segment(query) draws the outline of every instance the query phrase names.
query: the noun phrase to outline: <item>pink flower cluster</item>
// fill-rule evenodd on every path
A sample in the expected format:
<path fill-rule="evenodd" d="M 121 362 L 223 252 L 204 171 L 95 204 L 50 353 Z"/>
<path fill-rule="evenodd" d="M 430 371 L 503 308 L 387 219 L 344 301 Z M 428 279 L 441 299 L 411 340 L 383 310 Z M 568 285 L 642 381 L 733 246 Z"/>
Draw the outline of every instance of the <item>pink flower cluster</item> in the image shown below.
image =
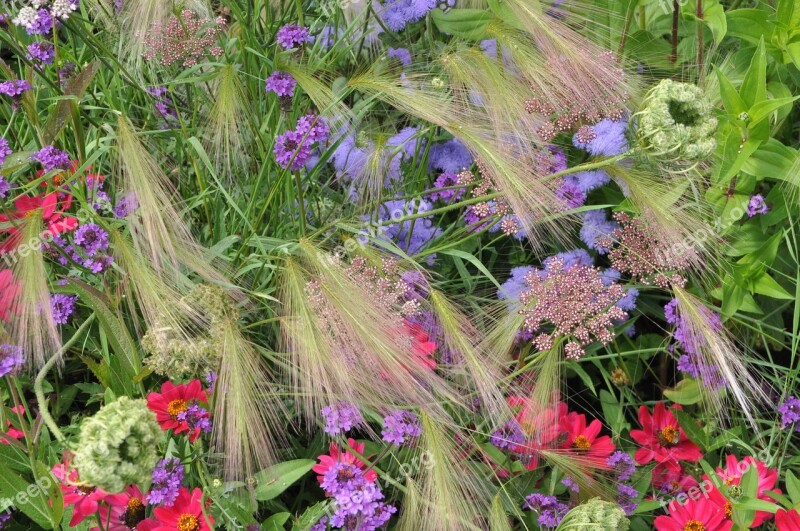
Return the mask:
<path fill-rule="evenodd" d="M 191 10 L 183 10 L 180 17 L 174 16 L 169 19 L 166 24 L 155 24 L 146 35 L 142 35 L 146 49 L 143 55 L 146 60 L 156 60 L 162 65 L 167 66 L 178 64 L 185 68 L 193 66 L 207 55 L 218 57 L 224 52 L 217 42 L 217 37 L 227 24 L 222 17 L 217 17 L 214 21 L 200 17 Z"/>

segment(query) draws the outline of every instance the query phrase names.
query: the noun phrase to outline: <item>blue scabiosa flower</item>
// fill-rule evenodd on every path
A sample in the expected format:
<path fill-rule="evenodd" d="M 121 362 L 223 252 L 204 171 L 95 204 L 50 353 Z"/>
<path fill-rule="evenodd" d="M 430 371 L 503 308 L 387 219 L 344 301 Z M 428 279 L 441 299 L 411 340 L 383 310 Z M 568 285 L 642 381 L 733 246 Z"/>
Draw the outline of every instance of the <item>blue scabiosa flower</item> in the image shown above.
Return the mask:
<path fill-rule="evenodd" d="M 171 507 L 177 498 L 183 481 L 184 473 L 184 467 L 178 458 L 172 457 L 160 461 L 152 473 L 152 486 L 147 498 L 148 503 L 154 505 L 162 505 L 167 507 Z"/>
<path fill-rule="evenodd" d="M 325 423 L 324 432 L 331 436 L 335 436 L 341 433 L 345 433 L 354 428 L 364 423 L 364 420 L 358 408 L 353 404 L 346 402 L 337 402 L 337 403 L 324 407 L 321 411 Z"/>
<path fill-rule="evenodd" d="M 395 410 L 384 417 L 382 435 L 383 440 L 399 447 L 422 435 L 422 429 L 417 416 L 411 412 L 399 410 Z"/>

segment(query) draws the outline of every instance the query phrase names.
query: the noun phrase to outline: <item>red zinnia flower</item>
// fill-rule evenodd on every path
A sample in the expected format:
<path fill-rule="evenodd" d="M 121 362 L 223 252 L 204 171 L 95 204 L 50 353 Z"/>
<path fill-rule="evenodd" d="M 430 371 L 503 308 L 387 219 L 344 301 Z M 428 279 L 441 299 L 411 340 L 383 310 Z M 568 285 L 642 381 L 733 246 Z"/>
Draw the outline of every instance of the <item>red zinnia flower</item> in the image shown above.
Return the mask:
<path fill-rule="evenodd" d="M 141 525 L 145 519 L 145 513 L 147 502 L 146 498 L 137 486 L 133 485 L 126 488 L 121 494 L 110 495 L 104 500 L 105 504 L 101 505 L 99 511 L 100 520 L 105 531 L 143 531 L 150 529 L 149 524 Z M 90 531 L 100 531 L 100 527 L 94 527 Z"/>
<path fill-rule="evenodd" d="M 641 465 L 654 460 L 659 463 L 674 462 L 680 460 L 697 461 L 703 457 L 700 450 L 686 435 L 673 413 L 666 408 L 663 402 L 657 402 L 654 408 L 652 416 L 646 406 L 641 406 L 639 410 L 639 420 L 644 430 L 632 430 L 629 435 L 642 447 L 637 450 L 634 457 L 636 462 Z M 680 405 L 673 405 L 672 409 L 681 410 Z"/>
<path fill-rule="evenodd" d="M 800 514 L 795 509 L 788 511 L 783 509 L 779 509 L 775 516 L 776 527 L 778 531 L 800 531 Z"/>
<path fill-rule="evenodd" d="M 0 246 L 0 253 L 6 253 L 16 248 L 22 236 L 18 228 L 13 225 L 12 220 L 19 220 L 31 216 L 41 216 L 45 227 L 42 237 L 46 238 L 74 230 L 78 226 L 78 221 L 75 217 L 64 216 L 64 211 L 70 208 L 72 197 L 67 194 L 60 202 L 56 193 L 32 197 L 24 196 L 13 202 L 15 209 L 10 218 L 4 214 L 0 214 L 0 222 L 12 225 L 0 229 L 0 233 L 6 233 L 10 235 Z"/>
<path fill-rule="evenodd" d="M 562 416 L 559 423 L 562 433 L 566 433 L 566 439 L 561 448 L 571 449 L 579 459 L 589 462 L 594 466 L 607 469 L 606 460 L 615 450 L 615 446 L 609 436 L 598 437 L 602 427 L 602 423 L 596 419 L 587 425 L 586 415 L 571 412 L 566 415 Z"/>
<path fill-rule="evenodd" d="M 403 324 L 403 333 L 411 339 L 411 350 L 415 361 L 421 366 L 427 369 L 434 370 L 438 366 L 433 355 L 437 347 L 436 343 L 430 340 L 429 336 L 423 329 L 419 323 L 415 323 L 410 326 L 406 320 Z"/>
<path fill-rule="evenodd" d="M 8 322 L 14 310 L 15 302 L 19 292 L 19 284 L 14 280 L 11 269 L 0 270 L 0 321 L 4 321 Z"/>
<path fill-rule="evenodd" d="M 669 505 L 669 516 L 664 515 L 657 517 L 654 523 L 656 531 L 729 531 L 733 525 L 730 519 L 726 521 L 723 511 L 709 500 L 702 497 L 696 500 L 689 497 L 684 504 L 674 501 Z"/>
<path fill-rule="evenodd" d="M 368 467 L 360 458 L 348 451 L 340 451 L 338 446 L 335 442 L 331 442 L 329 448 L 329 454 L 318 456 L 319 463 L 311 469 L 318 474 L 317 479 L 321 484 L 324 479 L 324 474 L 335 464 L 341 462 L 354 465 L 363 471 Z M 348 444 L 354 451 L 363 456 L 365 447 L 365 443 L 359 443 L 352 438 L 348 438 Z M 364 476 L 368 481 L 373 482 L 377 479 L 377 472 L 372 469 L 365 472 Z"/>
<path fill-rule="evenodd" d="M 690 488 L 699 486 L 697 480 L 690 475 L 685 473 L 679 463 L 673 461 L 669 461 L 664 463 L 660 463 L 655 466 L 652 472 L 652 485 L 663 493 L 673 496 L 677 496 L 681 493 L 686 493 Z"/>
<path fill-rule="evenodd" d="M 94 516 L 97 512 L 99 508 L 99 503 L 105 500 L 109 495 L 103 491 L 94 487 L 81 485 L 79 481 L 77 469 L 71 469 L 68 462 L 64 461 L 53 468 L 53 473 L 56 478 L 60 480 L 60 485 L 63 495 L 63 502 L 65 506 L 72 505 L 73 509 L 72 517 L 69 524 L 71 527 L 76 525 L 88 517 Z"/>
<path fill-rule="evenodd" d="M 193 402 L 200 402 L 205 403 L 207 399 L 200 381 L 196 379 L 186 384 L 180 384 L 176 386 L 168 381 L 161 386 L 161 393 L 151 392 L 147 398 L 148 408 L 155 413 L 158 421 L 163 430 L 173 430 L 177 434 L 190 431 L 188 423 L 177 418 L 180 413 L 186 411 Z M 195 427 L 189 435 L 189 441 L 194 442 L 201 433 L 201 427 Z"/>
<path fill-rule="evenodd" d="M 728 455 L 726 459 L 726 469 L 717 468 L 717 473 L 720 479 L 728 486 L 739 485 L 742 477 L 750 467 L 755 466 L 758 477 L 757 497 L 763 501 L 774 502 L 772 498 L 765 494 L 766 490 L 781 493 L 780 489 L 773 489 L 779 477 L 777 470 L 768 468 L 763 462 L 757 461 L 748 455 L 740 462 L 734 455 Z M 728 519 L 732 516 L 732 504 L 715 486 L 709 493 L 709 498 L 724 511 Z M 756 511 L 754 520 L 749 528 L 755 528 L 772 517 L 771 513 L 764 511 Z M 708 476 L 704 476 L 705 481 L 709 481 Z"/>
<path fill-rule="evenodd" d="M 142 521 L 137 528 L 138 530 L 157 531 L 210 531 L 214 520 L 211 516 L 205 516 L 203 512 L 202 491 L 196 487 L 191 493 L 185 488 L 181 488 L 178 496 L 171 507 L 157 507 L 154 511 L 154 518 Z"/>
<path fill-rule="evenodd" d="M 549 407 L 536 407 L 529 398 L 518 396 L 510 396 L 507 403 L 513 408 L 520 407 L 514 418 L 521 428 L 526 438 L 526 443 L 514 446 L 513 451 L 522 455 L 527 470 L 534 470 L 538 465 L 538 458 L 541 450 L 552 450 L 557 444 L 557 440 L 560 434 L 559 425 L 559 419 L 567 414 L 567 406 L 562 402 L 557 403 L 555 410 Z"/>

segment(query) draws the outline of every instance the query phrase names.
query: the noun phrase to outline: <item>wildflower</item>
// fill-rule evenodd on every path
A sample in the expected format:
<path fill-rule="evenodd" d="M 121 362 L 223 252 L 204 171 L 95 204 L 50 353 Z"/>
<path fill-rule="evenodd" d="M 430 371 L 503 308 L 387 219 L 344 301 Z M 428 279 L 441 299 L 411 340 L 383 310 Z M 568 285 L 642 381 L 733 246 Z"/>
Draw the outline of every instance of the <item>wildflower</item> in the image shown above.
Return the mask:
<path fill-rule="evenodd" d="M 657 464 L 652 471 L 651 478 L 652 484 L 655 489 L 666 496 L 675 497 L 682 493 L 686 493 L 691 489 L 698 486 L 697 480 L 692 476 L 684 472 L 680 464 L 674 461 L 668 461 L 666 462 Z"/>
<path fill-rule="evenodd" d="M 57 169 L 64 170 L 69 169 L 71 162 L 69 155 L 65 152 L 57 149 L 53 146 L 49 145 L 43 148 L 32 155 L 30 160 L 38 162 L 42 165 L 45 172 L 49 172 Z"/>
<path fill-rule="evenodd" d="M 145 48 L 143 56 L 147 61 L 156 60 L 163 66 L 178 65 L 187 68 L 195 65 L 207 55 L 218 57 L 222 55 L 223 50 L 217 43 L 217 38 L 225 26 L 225 20 L 219 17 L 213 21 L 199 16 L 191 10 L 186 9 L 182 11 L 180 16 L 171 16 L 165 24 L 156 23 L 145 35 L 141 35 Z"/>
<path fill-rule="evenodd" d="M 725 462 L 725 469 L 717 467 L 716 472 L 722 482 L 728 487 L 735 487 L 739 485 L 744 474 L 754 466 L 758 477 L 758 484 L 756 498 L 769 502 L 774 500 L 765 492 L 772 491 L 781 494 L 781 490 L 774 488 L 778 480 L 778 473 L 776 469 L 768 468 L 765 463 L 748 456 L 740 461 L 733 455 L 727 455 Z M 715 484 L 709 494 L 709 498 L 719 506 L 728 517 L 730 517 L 731 507 L 731 500 L 725 498 Z M 754 519 L 750 527 L 757 527 L 772 517 L 772 513 L 761 511 L 756 511 Z M 709 481 L 708 476 L 703 476 L 704 481 Z"/>
<path fill-rule="evenodd" d="M 659 463 L 676 464 L 679 460 L 697 461 L 703 457 L 700 450 L 686 435 L 672 412 L 666 408 L 663 402 L 656 402 L 652 415 L 646 406 L 640 406 L 638 418 L 644 430 L 632 430 L 630 434 L 632 439 L 642 446 L 636 451 L 635 456 L 636 463 L 641 465 L 646 464 L 654 460 Z M 681 410 L 681 406 L 673 405 L 670 409 Z"/>
<path fill-rule="evenodd" d="M 0 93 L 9 97 L 16 102 L 25 91 L 32 90 L 31 85 L 25 80 L 11 80 L 0 82 Z"/>
<path fill-rule="evenodd" d="M 28 52 L 28 58 L 32 60 L 38 61 L 39 64 L 52 64 L 55 54 L 54 48 L 52 44 L 40 42 L 31 43 L 27 48 Z"/>
<path fill-rule="evenodd" d="M 190 432 L 195 432 L 195 430 L 199 430 L 204 433 L 209 433 L 212 431 L 212 427 L 209 414 L 207 410 L 195 404 L 190 404 L 187 409 L 178 413 L 177 418 L 178 421 L 186 423 Z"/>
<path fill-rule="evenodd" d="M 437 6 L 439 0 L 388 0 L 379 14 L 388 28 L 395 32 L 403 30 L 407 24 L 413 23 L 422 19 L 432 10 Z"/>
<path fill-rule="evenodd" d="M 297 120 L 296 130 L 299 134 L 303 135 L 306 141 L 314 143 L 322 143 L 326 142 L 330 134 L 330 129 L 326 121 L 323 117 L 311 114 L 303 116 Z"/>
<path fill-rule="evenodd" d="M 382 437 L 384 441 L 391 443 L 398 447 L 407 443 L 421 435 L 422 428 L 416 415 L 407 411 L 395 410 L 384 417 L 383 424 Z"/>
<path fill-rule="evenodd" d="M 9 146 L 9 142 L 4 138 L 0 138 L 0 167 L 4 164 L 7 156 L 13 153 Z M 3 198 L 8 190 L 5 190 L 5 192 L 1 192 Z"/>
<path fill-rule="evenodd" d="M 616 474 L 618 480 L 622 481 L 626 481 L 630 479 L 635 471 L 635 465 L 633 460 L 628 453 L 621 451 L 616 451 L 606 460 L 606 464 L 613 469 Z"/>
<path fill-rule="evenodd" d="M 779 406 L 778 410 L 781 415 L 781 429 L 785 429 L 799 422 L 800 422 L 800 399 L 794 397 L 794 396 L 790 396 Z M 800 425 L 798 425 L 797 430 L 800 431 Z"/>
<path fill-rule="evenodd" d="M 732 527 L 732 521 L 725 521 L 725 514 L 709 500 L 703 496 L 697 499 L 690 497 L 683 503 L 678 503 L 674 501 L 669 504 L 669 516 L 663 515 L 656 518 L 654 523 L 656 531 L 729 531 Z"/>
<path fill-rule="evenodd" d="M 577 185 L 569 182 L 565 182 L 556 190 L 556 197 L 562 200 L 567 207 L 573 209 L 582 206 L 586 200 L 586 193 L 581 190 Z"/>
<path fill-rule="evenodd" d="M 148 480 L 157 459 L 157 444 L 162 436 L 154 414 L 147 409 L 145 401 L 123 396 L 101 408 L 99 412 L 82 422 L 74 462 L 84 480 L 110 493 L 118 493 L 123 491 L 127 485 L 134 483 L 142 483 Z"/>
<path fill-rule="evenodd" d="M 94 256 L 99 252 L 107 249 L 109 244 L 109 236 L 107 232 L 97 225 L 93 223 L 82 224 L 74 233 L 73 242 L 79 247 L 89 256 Z"/>
<path fill-rule="evenodd" d="M 125 218 L 139 208 L 139 203 L 135 192 L 131 192 L 118 201 L 118 202 L 114 208 L 114 215 L 118 218 Z"/>
<path fill-rule="evenodd" d="M 45 230 L 42 239 L 49 239 L 60 234 L 74 230 L 78 224 L 78 220 L 70 216 L 65 216 L 63 212 L 70 207 L 72 198 L 68 195 L 61 201 L 56 193 L 33 197 L 23 196 L 14 201 L 14 209 L 11 218 L 19 220 L 34 215 L 38 212 L 44 222 Z M 8 237 L 0 246 L 0 252 L 9 252 L 19 244 L 22 236 L 20 229 L 11 225 L 9 217 L 4 214 L 0 214 L 0 222 L 10 225 L 0 229 L 0 233 L 7 233 Z"/>
<path fill-rule="evenodd" d="M 358 408 L 353 404 L 345 402 L 339 402 L 322 408 L 321 413 L 323 415 L 325 422 L 324 432 L 331 436 L 334 436 L 348 431 L 363 424 L 364 420 Z"/>
<path fill-rule="evenodd" d="M 390 58 L 394 58 L 398 60 L 403 66 L 410 66 L 412 62 L 411 55 L 408 49 L 404 48 L 396 48 L 388 47 L 386 55 Z"/>
<path fill-rule="evenodd" d="M 619 387 L 630 385 L 631 379 L 623 368 L 619 367 L 615 367 L 610 374 L 610 378 L 613 384 Z"/>
<path fill-rule="evenodd" d="M 567 513 L 569 509 L 567 505 L 558 501 L 555 496 L 544 495 L 539 493 L 534 493 L 527 496 L 523 508 L 532 510 L 538 513 L 537 523 L 543 527 L 557 527 Z"/>
<path fill-rule="evenodd" d="M 290 97 L 294 95 L 294 91 L 297 84 L 295 80 L 289 73 L 280 71 L 275 71 L 266 79 L 265 86 L 265 90 L 268 92 L 273 92 L 281 97 Z"/>
<path fill-rule="evenodd" d="M 293 24 L 287 24 L 279 29 L 276 35 L 276 42 L 285 49 L 292 49 L 298 47 L 307 42 L 312 42 L 313 38 L 310 36 L 308 28 Z"/>
<path fill-rule="evenodd" d="M 19 293 L 19 284 L 14 279 L 11 269 L 0 270 L 0 321 L 8 322 L 14 310 L 16 299 Z"/>
<path fill-rule="evenodd" d="M 506 449 L 513 450 L 525 444 L 526 440 L 525 435 L 520 424 L 516 420 L 512 419 L 505 424 L 500 428 L 491 434 L 489 441 L 492 445 L 500 449 Z"/>
<path fill-rule="evenodd" d="M 277 137 L 275 143 L 273 150 L 277 161 L 281 167 L 295 170 L 302 169 L 311 155 L 310 142 L 306 142 L 303 134 L 297 131 L 287 131 Z"/>
<path fill-rule="evenodd" d="M 585 150 L 594 156 L 599 156 L 612 157 L 626 152 L 628 148 L 626 136 L 627 122 L 620 120 L 616 121 L 606 118 L 593 125 L 583 126 L 573 137 L 573 144 L 574 146 Z"/>
<path fill-rule="evenodd" d="M 72 528 L 89 517 L 93 517 L 97 512 L 101 503 L 110 495 L 95 486 L 88 485 L 80 479 L 76 468 L 70 468 L 66 461 L 53 466 L 53 474 L 59 481 L 59 487 L 62 492 L 64 506 L 72 506 L 72 515 L 69 524 Z"/>
<path fill-rule="evenodd" d="M 75 309 L 75 304 L 78 298 L 78 296 L 62 294 L 51 295 L 51 310 L 54 322 L 57 324 L 66 324 L 73 313 Z"/>
<path fill-rule="evenodd" d="M 10 444 L 7 439 L 10 438 L 18 440 L 24 438 L 25 434 L 22 430 L 18 429 L 12 424 L 11 420 L 6 418 L 7 429 L 4 435 L 6 438 L 0 438 L 0 444 L 4 444 L 6 445 Z M 22 404 L 9 408 L 10 411 L 18 415 L 25 415 L 25 408 Z M 0 351 L 2 351 L 8 345 L 0 345 Z M 3 368 L 0 364 L 0 376 L 3 376 Z"/>
<path fill-rule="evenodd" d="M 718 121 L 713 116 L 713 106 L 704 96 L 702 91 L 699 87 L 685 83 L 664 79 L 647 93 L 640 109 L 634 116 L 637 122 L 637 137 L 641 148 L 654 159 L 669 162 L 698 162 L 712 153 L 716 147 L 714 136 Z"/>
<path fill-rule="evenodd" d="M 535 271 L 535 268 L 531 266 L 520 266 L 511 269 L 509 278 L 503 283 L 497 293 L 498 300 L 505 300 L 509 302 L 509 309 L 518 309 L 520 306 L 519 301 L 520 295 L 528 289 L 528 285 L 525 279 L 527 275 Z"/>
<path fill-rule="evenodd" d="M 579 505 L 571 509 L 561 522 L 561 526 L 567 529 L 591 529 L 599 531 L 625 531 L 629 529 L 630 523 L 622 509 L 616 504 L 596 498 L 592 498 L 586 502 Z"/>
<path fill-rule="evenodd" d="M 70 14 L 78 9 L 79 4 L 79 0 L 53 0 L 49 10 L 54 18 L 65 20 L 65 19 L 69 18 Z"/>
<path fill-rule="evenodd" d="M 639 504 L 637 500 L 639 496 L 638 491 L 633 487 L 623 483 L 618 486 L 618 493 L 617 502 L 627 517 L 630 516 L 635 511 Z"/>
<path fill-rule="evenodd" d="M 524 330 L 535 335 L 534 344 L 541 350 L 548 350 L 556 337 L 567 337 L 566 356 L 577 360 L 583 353 L 583 347 L 595 341 L 605 345 L 614 339 L 614 322 L 627 319 L 627 313 L 615 305 L 624 295 L 621 287 L 616 283 L 606 286 L 595 268 L 578 264 L 570 268 L 562 256 L 555 256 L 548 259 L 545 268 L 546 274 L 532 272 L 524 277 L 530 288 L 521 294 L 520 301 L 526 307 L 519 312 L 525 317 Z"/>
<path fill-rule="evenodd" d="M 108 495 L 104 500 L 105 503 L 100 505 L 99 512 L 99 519 L 104 525 L 103 529 L 107 531 L 129 531 L 139 529 L 143 531 L 144 527 L 138 526 L 146 517 L 147 499 L 137 485 L 131 485 L 119 494 Z M 99 531 L 100 527 L 95 527 L 89 531 Z"/>
<path fill-rule="evenodd" d="M 436 238 L 441 234 L 442 230 L 433 223 L 433 216 L 423 216 L 415 219 L 400 221 L 383 226 L 380 238 L 387 241 L 393 241 L 409 255 L 414 255 L 423 251 Z M 428 200 L 418 198 L 406 201 L 398 199 L 384 202 L 380 207 L 379 218 L 381 222 L 391 221 L 400 218 L 432 210 L 433 206 Z M 434 254 L 427 257 L 429 264 L 434 258 Z"/>
<path fill-rule="evenodd" d="M 4 199 L 8 196 L 7 195 L 11 188 L 11 184 L 6 181 L 1 175 L 0 177 L 0 199 Z"/>
<path fill-rule="evenodd" d="M 155 505 L 162 505 L 166 507 L 171 507 L 177 498 L 184 478 L 184 467 L 178 458 L 172 457 L 160 461 L 152 473 L 152 483 L 147 498 L 148 503 Z"/>
<path fill-rule="evenodd" d="M 575 456 L 582 461 L 591 462 L 598 466 L 604 466 L 608 458 L 614 452 L 615 447 L 609 436 L 598 436 L 602 428 L 601 422 L 596 419 L 587 425 L 586 415 L 571 412 L 561 418 L 559 423 L 561 431 L 567 435 L 561 448 L 570 449 Z"/>
<path fill-rule="evenodd" d="M 611 182 L 610 176 L 604 170 L 590 170 L 588 171 L 582 171 L 564 176 L 562 188 L 566 185 L 570 185 L 575 194 L 581 194 L 586 195 L 593 190 Z"/>
<path fill-rule="evenodd" d="M 383 494 L 376 482 L 368 481 L 357 466 L 337 461 L 324 475 L 320 486 L 325 490 L 327 496 L 332 497 L 335 503 L 335 512 L 330 518 L 331 525 L 335 527 L 344 527 L 351 522 L 359 522 L 358 529 L 363 530 L 375 530 L 387 522 L 396 509 L 382 502 Z"/>
<path fill-rule="evenodd" d="M 766 203 L 763 196 L 761 194 L 757 194 L 750 197 L 746 211 L 749 218 L 751 218 L 757 215 L 761 215 L 765 214 L 770 210 Z"/>
<path fill-rule="evenodd" d="M 141 522 L 140 526 L 146 526 L 145 529 L 162 530 L 195 531 L 211 531 L 214 519 L 208 510 L 204 511 L 203 494 L 201 489 L 197 488 L 190 492 L 187 488 L 181 488 L 173 505 L 169 507 L 155 507 L 154 512 L 154 518 L 147 519 Z"/>
<path fill-rule="evenodd" d="M 148 93 L 155 98 L 154 106 L 159 116 L 163 122 L 162 129 L 167 129 L 178 122 L 178 112 L 167 88 L 165 87 L 150 87 L 146 89 Z"/>
<path fill-rule="evenodd" d="M 191 405 L 198 403 L 207 403 L 206 395 L 202 390 L 201 382 L 196 379 L 186 384 L 180 384 L 176 386 L 171 382 L 167 381 L 162 384 L 160 393 L 152 392 L 147 396 L 147 407 L 156 414 L 156 418 L 162 430 L 172 430 L 176 434 L 188 432 L 190 442 L 194 442 L 199 436 L 201 432 L 201 426 L 190 427 L 186 419 L 180 420 L 179 415 L 187 411 Z"/>
<path fill-rule="evenodd" d="M 443 172 L 448 172 L 457 174 L 471 167 L 473 163 L 473 157 L 461 141 L 455 138 L 445 142 L 432 145 L 429 154 L 428 162 L 429 170 L 433 171 L 438 169 Z"/>
<path fill-rule="evenodd" d="M 52 32 L 54 25 L 54 20 L 51 12 L 43 8 L 35 9 L 34 7 L 26 6 L 21 9 L 12 21 L 16 25 L 24 27 L 29 35 L 33 35 L 37 34 L 44 35 Z"/>
<path fill-rule="evenodd" d="M 355 466 L 363 472 L 364 478 L 368 481 L 373 482 L 377 480 L 377 472 L 373 469 L 366 470 L 368 464 L 361 458 L 346 450 L 340 450 L 337 444 L 332 441 L 329 446 L 329 453 L 318 456 L 319 463 L 311 469 L 318 474 L 317 479 L 321 484 L 324 480 L 326 473 L 337 463 L 344 463 Z M 365 443 L 360 443 L 349 437 L 347 441 L 349 447 L 360 456 L 364 456 Z"/>
<path fill-rule="evenodd" d="M 776 527 L 778 531 L 800 531 L 800 512 L 794 509 L 788 510 L 788 511 L 782 508 L 776 511 L 775 518 Z"/>

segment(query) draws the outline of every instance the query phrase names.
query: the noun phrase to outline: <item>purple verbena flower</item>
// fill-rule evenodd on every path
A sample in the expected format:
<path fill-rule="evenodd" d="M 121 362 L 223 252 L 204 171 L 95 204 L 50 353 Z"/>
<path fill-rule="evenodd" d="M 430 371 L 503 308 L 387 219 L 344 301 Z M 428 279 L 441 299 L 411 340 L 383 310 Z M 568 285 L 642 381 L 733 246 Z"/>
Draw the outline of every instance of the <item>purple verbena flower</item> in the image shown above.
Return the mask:
<path fill-rule="evenodd" d="M 558 501 L 555 496 L 549 496 L 538 493 L 534 493 L 526 497 L 526 502 L 522 508 L 532 510 L 538 512 L 538 518 L 537 522 L 540 526 L 556 528 L 569 509 L 567 505 Z"/>
<path fill-rule="evenodd" d="M 275 143 L 273 150 L 276 157 L 276 160 L 281 167 L 295 170 L 302 169 L 311 154 L 310 146 L 310 142 L 305 142 L 304 135 L 296 131 L 287 131 L 277 137 Z"/>
<path fill-rule="evenodd" d="M 11 374 L 15 374 L 25 363 L 26 361 L 21 347 L 8 344 L 0 344 L 0 378 Z"/>
<path fill-rule="evenodd" d="M 750 197 L 746 211 L 749 218 L 751 218 L 757 215 L 761 215 L 766 214 L 769 210 L 769 208 L 765 201 L 764 197 L 760 194 L 757 194 Z"/>
<path fill-rule="evenodd" d="M 307 42 L 312 42 L 313 38 L 310 36 L 308 28 L 293 24 L 287 24 L 279 29 L 276 35 L 276 40 L 279 45 L 285 49 L 290 49 L 295 48 Z"/>
<path fill-rule="evenodd" d="M 353 404 L 346 402 L 337 402 L 337 403 L 324 407 L 321 411 L 325 421 L 325 425 L 324 432 L 332 436 L 344 433 L 364 423 L 364 420 L 358 408 Z"/>
<path fill-rule="evenodd" d="M 500 449 L 507 449 L 512 450 L 525 443 L 526 439 L 525 435 L 520 425 L 516 420 L 512 419 L 503 426 L 491 434 L 489 441 L 492 445 Z"/>
<path fill-rule="evenodd" d="M 563 201 L 568 208 L 577 208 L 583 205 L 586 200 L 586 193 L 575 184 L 565 181 L 558 189 L 556 192 L 556 196 Z"/>
<path fill-rule="evenodd" d="M 606 461 L 607 465 L 613 469 L 617 476 L 617 479 L 621 481 L 626 481 L 630 479 L 635 471 L 635 463 L 628 453 L 621 451 L 615 451 L 612 455 L 608 457 Z"/>
<path fill-rule="evenodd" d="M 394 410 L 384 417 L 382 435 L 383 440 L 393 444 L 398 447 L 407 443 L 421 435 L 422 429 L 417 416 L 413 413 L 401 410 Z"/>
<path fill-rule="evenodd" d="M 275 71 L 266 79 L 265 86 L 265 90 L 268 92 L 273 92 L 281 97 L 290 97 L 294 95 L 294 91 L 297 84 L 296 80 L 288 73 L 281 71 Z"/>
<path fill-rule="evenodd" d="M 114 213 L 117 218 L 125 218 L 140 207 L 137 196 L 135 192 L 130 192 L 121 199 L 118 202 L 114 208 Z"/>
<path fill-rule="evenodd" d="M 459 200 L 464 194 L 466 190 L 464 187 L 460 187 L 447 190 L 442 190 L 431 192 L 427 197 L 432 201 L 440 200 L 446 203 Z M 450 172 L 444 172 L 438 176 L 434 183 L 434 188 L 441 188 L 454 187 L 459 184 L 459 178 L 457 174 Z"/>
<path fill-rule="evenodd" d="M 639 504 L 637 500 L 639 493 L 634 487 L 623 483 L 618 486 L 618 495 L 617 502 L 624 511 L 626 515 L 631 516 Z"/>
<path fill-rule="evenodd" d="M 34 42 L 27 47 L 28 55 L 28 59 L 37 61 L 41 64 L 52 64 L 55 54 L 55 50 L 53 44 L 42 42 Z"/>
<path fill-rule="evenodd" d="M 74 312 L 75 308 L 75 304 L 78 298 L 77 296 L 64 294 L 55 294 L 51 296 L 51 310 L 54 322 L 62 325 L 67 323 L 70 317 Z"/>
<path fill-rule="evenodd" d="M 70 159 L 69 154 L 64 151 L 58 149 L 51 145 L 48 145 L 33 154 L 30 159 L 31 161 L 35 161 L 41 164 L 45 172 L 49 172 L 55 170 L 67 170 L 70 166 Z"/>
<path fill-rule="evenodd" d="M 107 232 L 94 223 L 82 224 L 75 232 L 73 239 L 74 244 L 80 247 L 88 257 L 93 257 L 99 252 L 108 248 L 109 244 L 109 236 Z"/>
<path fill-rule="evenodd" d="M 4 138 L 0 137 L 0 166 L 3 165 L 8 155 L 12 154 L 14 152 L 10 149 L 9 142 Z"/>
<path fill-rule="evenodd" d="M 205 433 L 210 433 L 212 430 L 212 426 L 209 413 L 207 410 L 196 404 L 193 404 L 188 406 L 185 410 L 178 413 L 177 420 L 187 423 L 190 432 L 191 432 L 198 428 Z"/>
<path fill-rule="evenodd" d="M 324 143 L 328 138 L 330 134 L 330 129 L 324 117 L 312 114 L 308 114 L 298 119 L 297 124 L 296 131 L 300 134 L 304 136 L 306 142 L 315 143 Z"/>
<path fill-rule="evenodd" d="M 152 484 L 151 489 L 147 497 L 148 503 L 152 505 L 162 505 L 167 507 L 171 507 L 178 496 L 182 483 L 184 475 L 184 467 L 178 458 L 172 457 L 160 461 L 152 474 Z"/>
<path fill-rule="evenodd" d="M 800 422 L 800 399 L 794 397 L 794 396 L 790 396 L 779 406 L 778 410 L 781 415 L 781 429 L 785 429 L 788 427 Z M 798 425 L 797 430 L 800 431 L 800 425 Z"/>

